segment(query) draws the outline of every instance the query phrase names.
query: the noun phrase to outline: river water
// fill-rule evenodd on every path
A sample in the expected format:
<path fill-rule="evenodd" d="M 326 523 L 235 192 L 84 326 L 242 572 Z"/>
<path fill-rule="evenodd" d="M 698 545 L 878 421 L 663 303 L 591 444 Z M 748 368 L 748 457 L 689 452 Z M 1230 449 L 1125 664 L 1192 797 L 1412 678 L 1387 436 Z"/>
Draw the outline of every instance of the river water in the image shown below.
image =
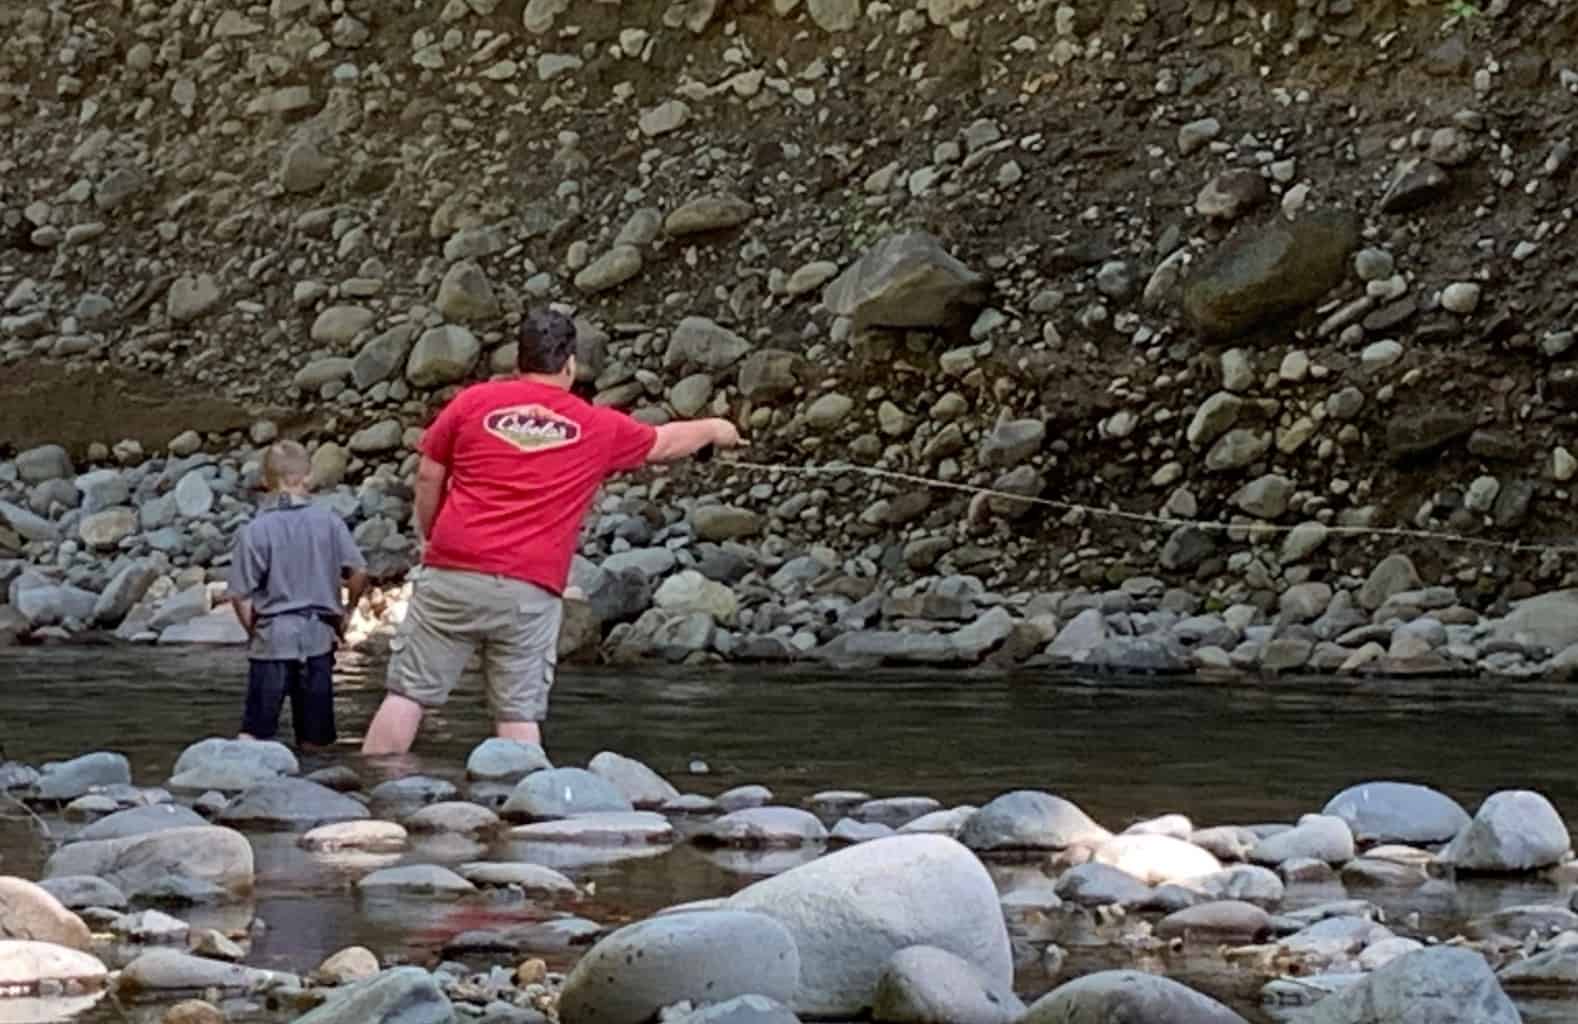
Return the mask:
<path fill-rule="evenodd" d="M 924 794 L 949 804 L 980 803 L 1013 788 L 1043 789 L 1071 798 L 1109 829 L 1167 812 L 1186 813 L 1198 826 L 1284 821 L 1315 811 L 1347 784 L 1373 779 L 1417 781 L 1443 789 L 1471 810 L 1497 788 L 1542 790 L 1570 819 L 1578 809 L 1578 782 L 1570 754 L 1578 691 L 1556 685 L 1410 681 L 1313 681 L 1226 685 L 1183 680 L 1096 681 L 1072 676 L 868 673 L 851 676 L 795 669 L 641 669 L 562 671 L 545 740 L 555 763 L 582 764 L 603 749 L 647 761 L 683 790 L 711 794 L 745 783 L 763 783 L 789 804 L 819 790 L 855 788 L 881 796 Z M 186 744 L 237 728 L 246 661 L 235 651 L 59 647 L 0 653 L 0 742 L 5 756 L 36 764 L 101 748 L 125 752 L 141 785 L 162 783 Z M 211 924 L 239 928 L 254 912 L 269 928 L 253 945 L 251 963 L 302 972 L 345 945 L 366 944 L 384 957 L 423 959 L 444 936 L 480 923 L 470 911 L 361 905 L 348 888 L 359 874 L 402 858 L 307 856 L 286 836 L 254 836 L 260 874 L 256 905 L 217 913 Z M 725 894 L 796 860 L 709 853 L 685 846 L 624 860 L 547 858 L 596 892 L 574 912 L 604 923 L 627 921 L 680 901 Z M 328 756 L 356 768 L 368 784 L 416 771 L 460 781 L 466 755 L 490 727 L 475 680 L 468 680 L 445 713 L 431 718 L 413 756 L 398 763 L 364 764 L 354 750 L 380 696 L 382 663 L 352 654 L 341 660 L 337 704 L 343 749 Z M 1562 899 L 1554 884 L 1463 884 L 1387 908 L 1398 917 L 1413 909 L 1444 929 L 1500 906 Z M 36 877 L 45 851 L 26 825 L 0 820 L 0 872 Z M 416 845 L 403 861 L 449 863 L 513 853 L 450 840 Z M 1251 993 L 1209 976 L 1189 978 L 1259 1019 Z M 1322 886 L 1309 894 L 1290 889 L 1290 906 L 1341 897 Z M 1028 996 L 1045 989 L 1032 969 L 1021 980 Z M 527 919 L 532 911 L 495 907 L 495 917 Z M 574 958 L 567 953 L 548 957 L 558 967 Z M 711 770 L 691 774 L 698 759 Z"/>

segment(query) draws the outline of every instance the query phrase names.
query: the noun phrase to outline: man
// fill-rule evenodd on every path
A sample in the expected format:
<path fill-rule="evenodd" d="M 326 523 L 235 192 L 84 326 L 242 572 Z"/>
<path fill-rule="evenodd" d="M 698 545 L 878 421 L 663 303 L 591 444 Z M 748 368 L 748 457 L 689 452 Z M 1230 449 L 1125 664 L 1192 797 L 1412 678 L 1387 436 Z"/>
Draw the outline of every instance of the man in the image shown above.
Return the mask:
<path fill-rule="evenodd" d="M 310 458 L 301 443 L 286 440 L 271 445 L 262 459 L 262 483 L 268 493 L 257 516 L 238 533 L 227 585 L 234 612 L 249 637 L 249 676 L 240 739 L 273 740 L 284 699 L 290 697 L 295 740 L 303 748 L 332 746 L 337 740 L 333 703 L 334 648 L 344 633 L 350 612 L 341 603 L 342 574 L 346 579 L 350 611 L 355 609 L 367 587 L 364 559 L 344 521 L 332 511 L 310 501 Z"/>
<path fill-rule="evenodd" d="M 583 520 L 602 482 L 613 474 L 689 456 L 709 446 L 732 448 L 742 443 L 735 426 L 720 418 L 680 422 L 653 428 L 612 409 L 593 406 L 570 393 L 576 374 L 576 332 L 571 320 L 553 311 L 530 314 L 520 329 L 516 377 L 473 385 L 457 395 L 424 433 L 413 509 L 426 546 L 407 614 L 392 643 L 385 698 L 366 734 L 362 751 L 371 756 L 409 751 L 426 709 L 443 706 L 474 650 L 480 647 L 490 703 L 499 737 L 539 743 L 556 666 L 561 603 Z"/>

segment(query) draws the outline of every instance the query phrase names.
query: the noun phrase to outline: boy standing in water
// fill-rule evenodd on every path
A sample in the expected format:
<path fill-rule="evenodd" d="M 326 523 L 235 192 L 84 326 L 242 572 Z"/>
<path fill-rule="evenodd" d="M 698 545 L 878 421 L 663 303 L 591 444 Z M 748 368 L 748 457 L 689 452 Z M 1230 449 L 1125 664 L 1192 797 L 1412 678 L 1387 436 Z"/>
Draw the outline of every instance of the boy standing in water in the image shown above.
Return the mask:
<path fill-rule="evenodd" d="M 303 445 L 293 441 L 279 441 L 266 450 L 261 471 L 266 495 L 255 518 L 238 533 L 228 583 L 231 603 L 249 638 L 249 680 L 240 738 L 273 740 L 284 699 L 290 697 L 296 743 L 303 747 L 327 747 L 336 741 L 332 682 L 335 648 L 367 585 L 365 561 L 344 521 L 336 513 L 309 500 L 311 462 Z M 341 604 L 342 573 L 346 574 L 349 608 Z"/>

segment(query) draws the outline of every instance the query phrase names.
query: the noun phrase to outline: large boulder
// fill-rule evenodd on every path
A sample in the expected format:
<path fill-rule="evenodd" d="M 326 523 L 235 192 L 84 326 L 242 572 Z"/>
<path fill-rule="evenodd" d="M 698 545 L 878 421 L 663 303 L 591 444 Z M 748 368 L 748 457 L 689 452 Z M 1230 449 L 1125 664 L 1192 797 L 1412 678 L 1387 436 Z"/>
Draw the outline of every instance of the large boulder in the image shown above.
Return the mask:
<path fill-rule="evenodd" d="M 965 822 L 959 838 L 966 846 L 979 851 L 1062 849 L 1080 845 L 1096 846 L 1110 838 L 1110 834 L 1094 822 L 1076 805 L 1062 798 L 1038 791 L 1015 791 L 998 797 L 980 808 Z"/>
<path fill-rule="evenodd" d="M 611 752 L 604 751 L 595 756 L 587 766 L 590 771 L 614 785 L 635 808 L 657 808 L 680 795 L 675 787 L 655 771 L 642 762 Z"/>
<path fill-rule="evenodd" d="M 1243 1017 L 1215 1000 L 1168 978 L 1136 971 L 1116 970 L 1091 974 L 1062 985 L 1031 1005 L 1020 1024 L 1104 1024 L 1121 1021 L 1137 1024 L 1246 1024 Z"/>
<path fill-rule="evenodd" d="M 1462 947 L 1439 946 L 1404 955 L 1336 994 L 1320 1001 L 1304 1018 L 1305 1024 L 1354 1024 L 1358 1022 L 1427 1022 L 1431 1024 L 1521 1024 L 1521 1016 L 1480 954 Z"/>
<path fill-rule="evenodd" d="M 228 828 L 205 826 L 168 830 L 124 838 L 75 843 L 58 850 L 45 865 L 44 876 L 49 879 L 87 875 L 107 881 L 129 897 L 165 891 L 173 878 L 209 884 L 237 895 L 250 891 L 254 880 L 254 859 L 251 845 L 243 835 Z"/>
<path fill-rule="evenodd" d="M 99 752 L 85 755 L 66 762 L 46 764 L 35 790 L 36 797 L 43 801 L 68 802 L 86 794 L 97 787 L 131 784 L 130 766 L 128 761 L 121 753 Z"/>
<path fill-rule="evenodd" d="M 47 891 L 34 883 L 16 877 L 0 876 L 0 939 L 42 942 L 84 951 L 92 951 L 92 936 L 84 922 Z"/>
<path fill-rule="evenodd" d="M 1518 603 L 1509 614 L 1494 625 L 1493 635 L 1498 639 L 1559 652 L 1578 643 L 1578 590 L 1565 590 L 1544 594 Z"/>
<path fill-rule="evenodd" d="M 435 979 L 420 967 L 397 967 L 370 978 L 335 990 L 322 1005 L 296 1020 L 295 1024 L 452 1024 L 456 1018 L 454 1008 Z"/>
<path fill-rule="evenodd" d="M 176 761 L 169 784 L 170 788 L 193 792 L 218 791 L 228 793 L 242 792 L 254 785 L 279 777 L 299 774 L 299 765 L 293 753 L 283 744 L 272 741 L 238 740 L 215 737 L 199 741 L 186 748 Z"/>
<path fill-rule="evenodd" d="M 1366 844 L 1396 843 L 1418 845 L 1442 843 L 1454 838 L 1470 821 L 1468 814 L 1455 800 L 1433 789 L 1415 784 L 1382 781 L 1365 783 L 1345 789 L 1330 800 L 1322 813 L 1342 820 L 1348 825 L 1357 841 Z"/>
<path fill-rule="evenodd" d="M 519 820 L 537 820 L 569 817 L 584 813 L 632 811 L 633 805 L 612 783 L 581 768 L 560 768 L 535 772 L 524 779 L 518 784 L 500 811 L 504 817 Z"/>
<path fill-rule="evenodd" d="M 978 968 L 947 951 L 925 946 L 916 946 L 897 952 L 880 975 L 872 1011 L 872 1019 L 883 1024 L 1012 1024 L 1025 1012 L 1025 1006 L 1012 989 L 985 976 Z"/>
<path fill-rule="evenodd" d="M 645 1024 L 664 1008 L 680 1002 L 709 1003 L 746 995 L 760 995 L 783 1002 L 794 996 L 802 967 L 793 937 L 781 923 L 763 914 L 728 910 L 701 910 L 663 915 L 620 929 L 597 944 L 582 958 L 566 980 L 558 1008 L 562 1024 Z"/>
<path fill-rule="evenodd" d="M 29 992 L 44 983 L 73 984 L 92 987 L 102 984 L 108 973 L 104 964 L 95 957 L 83 951 L 50 943 L 24 940 L 0 940 L 0 992 L 15 988 Z"/>
<path fill-rule="evenodd" d="M 341 821 L 367 819 L 370 815 L 368 809 L 355 799 L 308 780 L 296 778 L 278 778 L 258 784 L 246 790 L 221 812 L 218 819 L 223 824 L 240 827 L 305 831 L 320 825 Z"/>
<path fill-rule="evenodd" d="M 532 773 L 553 768 L 541 745 L 499 738 L 489 738 L 473 749 L 467 760 L 466 770 L 468 778 L 485 781 L 514 782 Z"/>
<path fill-rule="evenodd" d="M 1184 286 L 1183 310 L 1201 333 L 1218 338 L 1230 338 L 1252 330 L 1280 316 L 1313 305 L 1345 278 L 1350 255 L 1359 241 L 1359 220 L 1350 212 L 1322 211 L 1289 223 L 1280 218 L 1258 228 L 1246 230 L 1221 245 Z"/>
<path fill-rule="evenodd" d="M 789 1005 L 798 1014 L 816 1016 L 856 1015 L 872 1005 L 878 980 L 892 955 L 915 944 L 938 947 L 974 965 L 993 985 L 1010 986 L 1014 975 L 1011 949 L 995 886 L 982 864 L 963 845 L 941 836 L 895 836 L 848 848 L 748 887 L 726 901 L 729 908 L 766 913 L 787 926 L 800 953 L 800 983 Z"/>
<path fill-rule="evenodd" d="M 1564 820 L 1545 796 L 1531 791 L 1501 791 L 1486 799 L 1472 820 L 1441 853 L 1441 861 L 1465 872 L 1506 873 L 1529 871 L 1551 866 L 1565 859 L 1571 848 L 1571 839 Z"/>
<path fill-rule="evenodd" d="M 823 303 L 834 315 L 853 319 L 857 329 L 867 327 L 906 328 L 938 328 L 954 324 L 985 303 L 991 290 L 988 281 L 948 253 L 937 238 L 921 231 L 892 235 L 874 246 L 823 290 Z"/>

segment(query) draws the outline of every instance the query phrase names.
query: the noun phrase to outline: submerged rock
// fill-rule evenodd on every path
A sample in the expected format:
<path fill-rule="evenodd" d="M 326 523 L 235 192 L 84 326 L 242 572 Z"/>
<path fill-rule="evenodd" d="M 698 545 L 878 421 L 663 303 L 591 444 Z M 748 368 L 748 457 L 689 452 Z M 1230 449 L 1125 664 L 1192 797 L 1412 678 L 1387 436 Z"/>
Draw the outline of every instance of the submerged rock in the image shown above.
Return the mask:
<path fill-rule="evenodd" d="M 1057 988 L 1033 1004 L 1021 1020 L 1023 1024 L 1083 1024 L 1087 1022 L 1132 1021 L 1147 1024 L 1247 1024 L 1240 1015 L 1207 996 L 1165 977 L 1133 971 L 1103 971 L 1074 980 Z"/>
<path fill-rule="evenodd" d="M 446 868 L 433 865 L 406 865 L 376 871 L 357 882 L 357 891 L 365 897 L 406 898 L 454 899 L 474 893 L 476 889 L 472 883 Z"/>
<path fill-rule="evenodd" d="M 571 818 L 551 820 L 513 827 L 508 835 L 513 840 L 533 842 L 551 842 L 595 846 L 641 845 L 667 843 L 675 838 L 675 829 L 664 816 L 650 812 L 624 811 L 579 814 Z"/>
<path fill-rule="evenodd" d="M 597 812 L 630 812 L 634 807 L 619 790 L 606 780 L 583 769 L 573 768 L 560 768 L 535 772 L 520 782 L 502 808 L 501 814 L 506 818 L 517 820 L 532 820 L 562 818 Z"/>
<path fill-rule="evenodd" d="M 1351 986 L 1321 1001 L 1307 1015 L 1308 1024 L 1353 1024 L 1357 1021 L 1428 1021 L 1432 1024 L 1520 1024 L 1521 1017 L 1481 955 L 1469 949 L 1440 946 L 1399 957 Z"/>
<path fill-rule="evenodd" d="M 259 991 L 284 979 L 283 975 L 196 956 L 174 950 L 156 949 L 144 953 L 134 959 L 121 973 L 118 988 L 120 992 L 133 995 L 166 991 L 217 990 L 230 993 L 247 993 Z"/>
<path fill-rule="evenodd" d="M 694 836 L 694 841 L 704 845 L 747 847 L 795 847 L 819 843 L 826 840 L 828 833 L 819 819 L 808 811 L 786 807 L 762 807 L 742 810 L 725 815 L 703 826 Z"/>
<path fill-rule="evenodd" d="M 788 1005 L 798 1014 L 816 1016 L 857 1014 L 871 1006 L 880 975 L 894 953 L 916 944 L 935 946 L 966 960 L 997 986 L 1011 986 L 1013 974 L 1010 944 L 994 884 L 980 862 L 957 842 L 940 836 L 897 836 L 845 849 L 746 888 L 727 900 L 731 908 L 766 913 L 787 926 L 800 953 L 800 982 Z"/>
<path fill-rule="evenodd" d="M 726 910 L 690 912 L 659 916 L 616 931 L 593 947 L 579 962 L 564 983 L 558 1013 L 563 1024 L 645 1024 L 666 1007 L 682 1002 L 704 1003 L 746 995 L 761 995 L 782 1002 L 793 996 L 801 969 L 795 941 L 782 924 L 764 914 Z"/>
<path fill-rule="evenodd" d="M 103 879 L 133 899 L 162 892 L 174 881 L 186 881 L 240 895 L 251 890 L 254 879 L 253 849 L 244 835 L 227 828 L 205 826 L 170 830 L 125 838 L 76 843 L 62 848 L 51 857 L 44 869 L 46 879 L 88 875 Z"/>
<path fill-rule="evenodd" d="M 946 951 L 926 946 L 915 946 L 900 951 L 891 958 L 879 978 L 872 1008 L 872 1019 L 883 1024 L 1012 1024 L 1024 1013 L 1025 1006 L 1012 989 L 986 976 L 974 965 Z"/>
<path fill-rule="evenodd" d="M 297 1019 L 296 1024 L 452 1024 L 456 1018 L 453 1005 L 432 976 L 418 967 L 398 967 L 337 990 L 318 1008 Z"/>
<path fill-rule="evenodd" d="M 274 778 L 299 774 L 299 763 L 290 749 L 277 742 L 210 738 L 191 745 L 177 759 L 169 784 L 172 789 L 191 792 L 217 791 L 227 793 L 237 793 Z"/>
<path fill-rule="evenodd" d="M 246 790 L 224 809 L 217 820 L 222 824 L 252 828 L 309 830 L 320 825 L 349 820 L 362 820 L 370 817 L 368 809 L 357 800 L 307 780 L 294 778 L 280 778 L 256 785 Z"/>
<path fill-rule="evenodd" d="M 138 807 L 110 814 L 83 828 L 71 837 L 70 842 L 92 841 L 125 838 L 179 828 L 205 827 L 209 824 L 202 816 L 185 807 L 173 804 L 163 804 L 152 806 Z"/>

